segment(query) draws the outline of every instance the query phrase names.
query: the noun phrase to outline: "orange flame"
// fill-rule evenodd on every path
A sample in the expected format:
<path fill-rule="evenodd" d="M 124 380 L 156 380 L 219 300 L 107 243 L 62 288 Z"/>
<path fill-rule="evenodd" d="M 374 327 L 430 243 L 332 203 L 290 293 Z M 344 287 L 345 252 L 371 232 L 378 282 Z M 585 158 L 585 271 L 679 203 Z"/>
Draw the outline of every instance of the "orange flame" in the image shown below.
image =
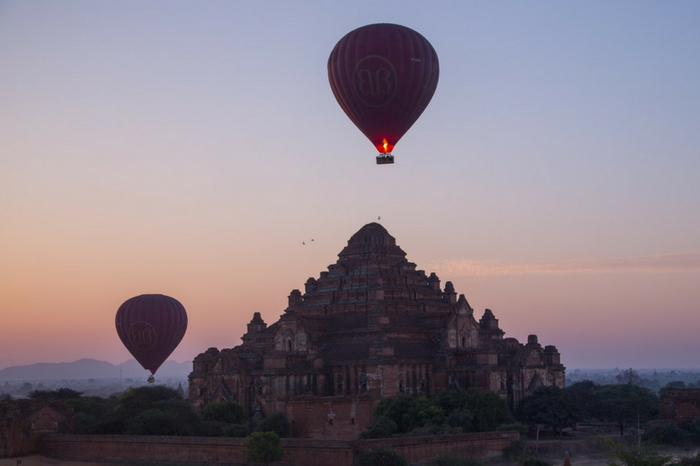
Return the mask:
<path fill-rule="evenodd" d="M 382 143 L 378 144 L 375 145 L 375 146 L 379 152 L 384 154 L 389 153 L 393 150 L 394 145 L 389 143 L 386 138 L 382 138 Z"/>

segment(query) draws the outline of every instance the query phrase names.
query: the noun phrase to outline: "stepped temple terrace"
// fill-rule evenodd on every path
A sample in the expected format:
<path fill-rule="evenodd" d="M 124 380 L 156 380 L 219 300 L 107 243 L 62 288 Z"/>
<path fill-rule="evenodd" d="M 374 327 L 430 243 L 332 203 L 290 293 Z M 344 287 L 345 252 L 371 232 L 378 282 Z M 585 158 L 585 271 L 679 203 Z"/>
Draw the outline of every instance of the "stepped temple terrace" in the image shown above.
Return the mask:
<path fill-rule="evenodd" d="M 356 438 L 372 421 L 374 407 L 382 399 L 399 395 L 428 396 L 448 390 L 458 391 L 470 388 L 495 391 L 513 407 L 525 396 L 545 385 L 565 386 L 565 370 L 555 345 L 541 346 L 536 335 L 530 335 L 524 344 L 505 335 L 492 311 L 487 308 L 478 320 L 464 295 L 458 296 L 450 280 L 443 286 L 434 272 L 428 275 L 406 259 L 406 254 L 384 227 L 370 222 L 353 235 L 338 256 L 338 260 L 319 275 L 306 281 L 303 291 L 291 290 L 287 308 L 277 321 L 269 325 L 255 313 L 239 346 L 229 349 L 210 348 L 195 358 L 189 380 L 189 401 L 200 407 L 211 401 L 234 400 L 241 404 L 249 415 L 266 416 L 274 412 L 283 412 L 291 423 L 293 437 L 320 438 Z"/>

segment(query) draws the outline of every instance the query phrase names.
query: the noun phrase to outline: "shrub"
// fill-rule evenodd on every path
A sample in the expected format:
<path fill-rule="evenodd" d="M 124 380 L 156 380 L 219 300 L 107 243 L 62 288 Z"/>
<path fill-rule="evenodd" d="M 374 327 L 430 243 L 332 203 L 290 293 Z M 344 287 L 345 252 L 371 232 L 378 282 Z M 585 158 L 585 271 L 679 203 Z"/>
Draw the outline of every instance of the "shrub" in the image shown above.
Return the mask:
<path fill-rule="evenodd" d="M 680 446 L 690 443 L 692 440 L 692 434 L 686 430 L 682 429 L 674 424 L 667 424 L 654 427 L 646 431 L 643 436 L 644 441 L 658 444 Z"/>
<path fill-rule="evenodd" d="M 379 415 L 375 417 L 372 424 L 360 433 L 360 438 L 364 439 L 383 438 L 390 437 L 393 433 L 397 431 L 398 427 L 396 423 L 387 417 Z"/>
<path fill-rule="evenodd" d="M 243 407 L 235 401 L 223 401 L 219 402 L 215 401 L 209 403 L 202 408 L 201 415 L 202 419 L 209 421 L 219 421 L 228 424 L 238 424 L 243 423 L 246 419 Z"/>
<path fill-rule="evenodd" d="M 273 431 L 281 438 L 288 437 L 290 430 L 290 424 L 282 412 L 275 412 L 260 421 L 256 426 L 254 430 L 258 432 L 268 432 Z"/>
<path fill-rule="evenodd" d="M 125 426 L 124 433 L 128 435 L 176 435 L 176 431 L 174 425 L 175 421 L 173 417 L 157 409 L 152 409 L 140 413 L 130 420 Z"/>
<path fill-rule="evenodd" d="M 244 447 L 246 461 L 266 464 L 279 460 L 283 457 L 283 452 L 281 442 L 279 436 L 273 432 L 253 432 L 246 440 L 243 445 Z"/>

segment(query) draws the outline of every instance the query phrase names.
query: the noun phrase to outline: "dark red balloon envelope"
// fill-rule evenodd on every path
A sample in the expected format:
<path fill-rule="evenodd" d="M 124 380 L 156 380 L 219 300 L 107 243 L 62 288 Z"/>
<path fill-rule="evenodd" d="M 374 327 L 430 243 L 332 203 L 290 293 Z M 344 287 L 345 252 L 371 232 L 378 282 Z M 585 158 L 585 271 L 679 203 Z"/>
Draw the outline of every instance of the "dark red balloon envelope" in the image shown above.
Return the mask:
<path fill-rule="evenodd" d="M 436 90 L 439 76 L 439 66 L 437 54 L 430 43 L 421 35 L 410 28 L 393 24 L 372 24 L 353 30 L 339 41 L 331 53 L 328 63 L 328 71 L 331 88 L 339 104 L 348 116 L 382 154 L 391 152 L 394 146 L 424 111 Z"/>
<path fill-rule="evenodd" d="M 154 374 L 161 365 L 179 344 L 187 330 L 187 314 L 181 303 L 175 299 L 164 295 L 150 294 L 131 298 L 122 304 L 119 308 L 116 315 L 116 329 L 120 339 L 128 350 L 143 367 Z"/>

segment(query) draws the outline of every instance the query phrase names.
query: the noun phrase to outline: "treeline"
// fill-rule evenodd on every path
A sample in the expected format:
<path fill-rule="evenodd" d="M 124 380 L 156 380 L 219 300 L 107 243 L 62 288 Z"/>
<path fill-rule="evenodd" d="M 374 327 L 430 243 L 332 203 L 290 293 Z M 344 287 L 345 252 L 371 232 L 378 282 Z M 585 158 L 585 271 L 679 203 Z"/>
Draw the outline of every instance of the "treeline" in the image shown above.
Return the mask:
<path fill-rule="evenodd" d="M 513 413 L 505 400 L 493 392 L 482 392 L 470 389 L 457 393 L 447 392 L 431 397 L 414 397 L 407 395 L 384 399 L 376 407 L 373 423 L 360 433 L 361 438 L 450 434 L 502 430 L 518 430 L 523 434 L 535 435 L 537 429 L 545 428 L 557 435 L 563 435 L 565 428 L 575 427 L 579 423 L 592 420 L 613 423 L 623 436 L 628 429 L 659 419 L 659 398 L 655 392 L 630 382 L 617 384 L 599 385 L 590 381 L 582 381 L 564 388 L 552 386 L 542 387 L 521 401 Z M 122 396 L 106 398 L 83 395 L 79 392 L 65 388 L 49 391 L 34 390 L 30 397 L 38 399 L 62 399 L 74 407 L 75 432 L 81 434 L 165 435 L 246 437 L 255 432 L 274 432 L 280 438 L 290 434 L 290 424 L 282 413 L 272 413 L 261 419 L 247 417 L 242 407 L 234 401 L 210 402 L 198 412 L 173 389 L 162 386 L 130 388 Z M 646 428 L 644 438 L 653 442 L 677 445 L 700 444 L 700 419 L 679 426 L 668 424 Z"/>
<path fill-rule="evenodd" d="M 615 423 L 622 435 L 629 426 L 658 418 L 658 396 L 651 390 L 629 383 L 602 386 L 585 380 L 563 389 L 555 386 L 542 387 L 520 402 L 515 412 L 511 412 L 505 400 L 493 392 L 481 392 L 471 389 L 458 393 L 443 393 L 430 398 L 422 397 L 401 396 L 381 401 L 375 411 L 374 423 L 360 434 L 362 438 L 376 438 L 400 435 L 428 435 L 516 429 L 533 434 L 538 426 L 548 428 L 560 436 L 564 428 L 573 427 L 579 422 L 590 419 Z"/>
<path fill-rule="evenodd" d="M 373 423 L 361 433 L 360 438 L 378 438 L 402 435 L 408 436 L 431 435 L 494 431 L 500 428 L 511 427 L 515 420 L 505 400 L 493 392 L 479 392 L 473 388 L 459 393 L 445 392 L 433 397 L 413 397 L 408 394 L 382 400 L 376 408 Z"/>
<path fill-rule="evenodd" d="M 568 370 L 566 374 L 567 384 L 571 384 L 587 380 L 592 381 L 599 385 L 632 383 L 657 392 L 666 387 L 679 388 L 700 388 L 700 371 L 694 370 L 671 370 L 667 371 L 659 370 L 637 370 L 630 368 L 629 369 L 597 370 L 584 370 L 580 369 Z"/>
<path fill-rule="evenodd" d="M 163 386 L 149 386 L 129 389 L 119 397 L 104 398 L 93 396 L 84 396 L 79 392 L 65 388 L 48 391 L 37 390 L 30 393 L 30 398 L 39 399 L 61 399 L 74 408 L 74 429 L 77 434 L 169 435 L 186 436 L 217 436 L 246 437 L 253 432 L 274 432 L 280 437 L 289 436 L 289 423 L 281 413 L 274 413 L 264 419 L 248 418 L 239 404 L 233 401 L 213 402 L 208 404 L 197 414 L 192 405 L 181 397 L 176 390 Z"/>

